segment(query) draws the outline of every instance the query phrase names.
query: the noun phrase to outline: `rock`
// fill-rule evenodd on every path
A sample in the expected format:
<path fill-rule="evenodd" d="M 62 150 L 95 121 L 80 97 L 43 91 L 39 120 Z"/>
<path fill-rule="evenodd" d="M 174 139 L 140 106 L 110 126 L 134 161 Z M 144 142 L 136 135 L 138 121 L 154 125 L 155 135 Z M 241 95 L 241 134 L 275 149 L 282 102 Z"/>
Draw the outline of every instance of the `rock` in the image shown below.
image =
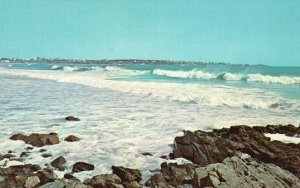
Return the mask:
<path fill-rule="evenodd" d="M 44 149 L 40 149 L 39 152 L 43 153 L 44 152 L 48 150 Z"/>
<path fill-rule="evenodd" d="M 52 145 L 57 144 L 59 143 L 59 139 L 57 135 L 49 134 L 40 134 L 34 133 L 28 136 L 20 134 L 13 135 L 10 139 L 15 140 L 21 140 L 28 144 L 31 144 L 32 146 L 41 147 L 47 145 Z"/>
<path fill-rule="evenodd" d="M 277 165 L 287 170 L 300 177 L 300 160 L 298 156 L 300 156 L 300 144 L 288 144 L 278 141 L 272 141 L 264 135 L 264 128 L 253 128 L 246 126 L 231 126 L 233 127 L 214 130 L 211 132 L 197 131 L 193 132 L 187 131 L 184 136 L 175 138 L 175 143 L 176 147 L 173 151 L 173 156 L 176 158 L 182 157 L 202 166 L 206 166 L 209 164 L 222 162 L 226 157 L 231 157 L 238 151 L 249 154 L 254 158 L 260 161 Z"/>
<path fill-rule="evenodd" d="M 16 157 L 16 156 L 10 153 L 6 154 L 2 157 L 8 159 Z"/>
<path fill-rule="evenodd" d="M 281 134 L 285 134 L 286 136 L 299 137 L 300 137 L 300 125 L 297 127 L 294 126 L 290 124 L 286 125 L 268 125 L 264 127 L 260 126 L 254 126 L 253 129 L 261 131 L 265 133 L 269 133 L 273 134 L 277 133 Z"/>
<path fill-rule="evenodd" d="M 25 188 L 32 188 L 36 186 L 40 183 L 39 177 L 37 176 L 30 176 L 32 177 L 28 177 L 25 184 Z"/>
<path fill-rule="evenodd" d="M 298 177 L 287 171 L 280 168 L 280 167 L 270 164 L 261 163 L 256 161 L 251 158 L 243 158 L 240 156 L 234 156 L 230 158 L 226 158 L 222 163 L 211 164 L 206 167 L 200 167 L 195 169 L 195 174 L 193 182 L 193 187 L 214 187 L 218 188 L 225 187 L 229 188 L 232 187 L 243 187 L 247 188 L 254 187 L 300 187 L 300 181 Z"/>
<path fill-rule="evenodd" d="M 21 158 L 26 157 L 30 156 L 29 155 L 28 152 L 22 152 L 20 155 Z"/>
<path fill-rule="evenodd" d="M 136 181 L 133 181 L 129 182 L 125 182 L 122 184 L 126 187 L 124 188 L 142 188 L 143 186 Z"/>
<path fill-rule="evenodd" d="M 172 186 L 168 184 L 164 178 L 165 177 L 161 174 L 163 173 L 157 173 L 159 174 L 155 174 L 146 182 L 146 186 L 153 188 L 152 187 L 162 188 L 166 188 L 170 187 L 171 188 Z"/>
<path fill-rule="evenodd" d="M 69 116 L 65 117 L 65 120 L 70 121 L 80 121 L 80 119 L 76 117 L 72 116 Z"/>
<path fill-rule="evenodd" d="M 92 186 L 93 187 L 109 187 L 113 185 L 111 184 L 117 185 L 115 184 L 120 184 L 121 182 L 121 180 L 117 175 L 113 174 L 100 174 L 102 175 L 97 175 L 93 177 L 89 180 L 88 179 L 85 183 Z"/>
<path fill-rule="evenodd" d="M 62 171 L 65 169 L 64 166 L 67 161 L 66 161 L 64 157 L 61 156 L 57 158 L 50 163 L 52 166 Z"/>
<path fill-rule="evenodd" d="M 167 155 L 163 155 L 159 157 L 163 159 L 168 159 L 168 156 Z"/>
<path fill-rule="evenodd" d="M 63 176 L 65 177 L 63 178 L 72 180 L 81 181 L 75 177 L 71 174 L 68 173 Z"/>
<path fill-rule="evenodd" d="M 120 166 L 112 166 L 113 175 L 114 174 L 115 174 L 119 177 L 121 178 L 122 182 L 128 182 L 135 181 L 139 182 L 142 178 L 140 177 L 142 177 L 141 172 L 137 169 L 133 169 L 127 168 Z"/>
<path fill-rule="evenodd" d="M 148 152 L 144 152 L 140 154 L 143 154 L 141 155 L 148 156 L 154 156 L 150 153 Z"/>
<path fill-rule="evenodd" d="M 73 135 L 69 135 L 69 136 L 64 139 L 64 140 L 68 142 L 73 142 L 81 140 L 77 137 Z"/>
<path fill-rule="evenodd" d="M 34 149 L 32 148 L 34 147 L 30 147 L 30 146 L 25 149 L 30 150 Z"/>
<path fill-rule="evenodd" d="M 0 161 L 4 159 L 4 158 L 0 153 Z"/>
<path fill-rule="evenodd" d="M 94 165 L 88 163 L 82 162 L 78 162 L 74 164 L 73 167 L 72 172 L 74 173 L 84 171 L 89 171 L 94 170 Z"/>
<path fill-rule="evenodd" d="M 43 156 L 41 157 L 47 158 L 52 157 L 52 154 L 50 153 L 45 153 L 41 155 Z"/>
<path fill-rule="evenodd" d="M 272 164 L 267 164 L 262 162 L 258 162 L 245 154 L 237 153 L 232 157 L 225 158 L 222 163 L 217 163 L 211 164 L 205 167 L 201 167 L 193 164 L 184 164 L 180 165 L 173 163 L 168 164 L 162 163 L 161 172 L 152 176 L 147 182 L 146 185 L 150 187 L 194 187 L 198 188 L 207 187 L 223 188 L 240 187 L 246 188 L 259 187 L 285 187 L 283 188 L 295 187 L 295 188 L 300 186 L 300 181 L 298 177 L 287 171 L 279 167 Z"/>
<path fill-rule="evenodd" d="M 0 180 L 0 187 L 24 187 L 24 185 L 29 177 L 34 176 L 34 173 L 38 170 L 38 165 L 35 165 L 28 164 L 24 165 L 21 165 L 11 166 L 7 168 L 0 168 L 0 177 L 3 177 L 4 181 L 5 182 L 1 182 Z M 30 183 L 30 180 L 28 180 L 28 183 Z"/>
<path fill-rule="evenodd" d="M 36 173 L 35 175 L 39 177 L 41 184 L 42 185 L 47 183 L 52 182 L 56 179 L 57 179 L 56 175 L 54 174 L 53 169 L 47 168 L 43 169 L 43 170 Z"/>
<path fill-rule="evenodd" d="M 82 183 L 78 181 L 66 179 L 62 178 L 64 179 L 58 179 L 53 182 L 48 183 L 39 187 L 40 188 L 94 188 L 88 185 L 85 185 Z"/>

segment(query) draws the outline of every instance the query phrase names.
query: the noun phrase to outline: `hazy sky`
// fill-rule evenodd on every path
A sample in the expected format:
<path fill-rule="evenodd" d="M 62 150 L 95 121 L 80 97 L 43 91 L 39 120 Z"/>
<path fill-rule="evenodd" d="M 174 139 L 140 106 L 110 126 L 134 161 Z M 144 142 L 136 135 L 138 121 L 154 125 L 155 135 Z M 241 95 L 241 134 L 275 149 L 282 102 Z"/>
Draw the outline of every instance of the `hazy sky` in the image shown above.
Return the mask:
<path fill-rule="evenodd" d="M 94 59 L 107 59 L 128 58 L 151 59 L 193 60 L 276 65 L 295 65 L 300 66 L 300 0 L 154 0 L 38 0 L 0 0 L 0 57 L 12 57 L 25 58 L 36 57 Z"/>

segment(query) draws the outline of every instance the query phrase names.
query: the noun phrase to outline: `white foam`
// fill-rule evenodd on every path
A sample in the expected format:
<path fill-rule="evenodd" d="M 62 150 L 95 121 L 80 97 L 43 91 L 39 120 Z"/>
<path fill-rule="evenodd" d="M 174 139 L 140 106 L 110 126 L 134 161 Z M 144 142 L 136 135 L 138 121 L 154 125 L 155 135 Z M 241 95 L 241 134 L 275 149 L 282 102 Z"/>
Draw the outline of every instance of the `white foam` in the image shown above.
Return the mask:
<path fill-rule="evenodd" d="M 209 79 L 216 78 L 217 75 L 213 74 L 214 73 L 204 72 L 199 70 L 185 71 L 174 71 L 158 69 L 154 69 L 156 70 L 153 70 L 153 74 L 158 75 L 171 77 L 180 78 L 192 78 L 205 79 Z"/>
<path fill-rule="evenodd" d="M 272 134 L 268 133 L 266 134 L 265 135 L 265 136 L 271 138 L 271 141 L 275 140 L 280 141 L 287 143 L 293 143 L 297 144 L 300 143 L 300 137 L 291 137 L 284 135 L 286 134 L 282 134 L 276 133 L 278 134 Z"/>
<path fill-rule="evenodd" d="M 207 72 L 199 70 L 185 71 L 175 71 L 169 70 L 155 69 L 152 74 L 171 77 L 180 78 L 194 78 L 207 80 L 208 79 L 221 79 L 231 81 L 237 81 L 242 80 L 250 82 L 256 82 L 272 84 L 299 84 L 300 82 L 300 77 L 286 76 L 275 76 L 256 74 L 251 74 L 229 73 L 230 72 L 222 73 L 217 73 Z"/>

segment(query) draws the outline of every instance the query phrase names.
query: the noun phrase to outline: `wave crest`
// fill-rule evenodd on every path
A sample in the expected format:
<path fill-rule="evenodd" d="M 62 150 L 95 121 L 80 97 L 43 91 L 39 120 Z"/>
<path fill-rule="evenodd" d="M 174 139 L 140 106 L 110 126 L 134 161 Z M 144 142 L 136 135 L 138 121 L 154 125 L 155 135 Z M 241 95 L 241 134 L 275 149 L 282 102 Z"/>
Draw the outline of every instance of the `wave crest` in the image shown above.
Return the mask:
<path fill-rule="evenodd" d="M 203 79 L 215 79 L 231 81 L 239 81 L 256 82 L 274 84 L 300 84 L 300 77 L 286 76 L 274 76 L 258 74 L 244 74 L 224 72 L 222 73 L 215 73 L 207 72 L 199 70 L 185 71 L 173 71 L 169 70 L 155 69 L 153 72 L 154 75 L 166 76 L 169 77 L 182 78 Z"/>

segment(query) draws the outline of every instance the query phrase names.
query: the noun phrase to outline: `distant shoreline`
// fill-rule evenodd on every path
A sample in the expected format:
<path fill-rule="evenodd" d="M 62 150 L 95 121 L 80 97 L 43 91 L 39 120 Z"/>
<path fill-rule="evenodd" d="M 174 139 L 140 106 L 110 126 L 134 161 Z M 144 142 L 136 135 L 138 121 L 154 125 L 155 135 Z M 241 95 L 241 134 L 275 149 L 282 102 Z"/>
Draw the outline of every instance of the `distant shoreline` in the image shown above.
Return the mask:
<path fill-rule="evenodd" d="M 0 63 L 57 63 L 61 64 L 65 63 L 72 64 L 121 64 L 155 64 L 160 65 L 158 64 L 175 65 L 181 64 L 184 65 L 223 65 L 244 66 L 266 66 L 268 65 L 258 64 L 236 64 L 221 62 L 213 62 L 191 61 L 186 61 L 164 60 L 152 60 L 130 59 L 117 59 L 109 60 L 105 59 L 99 60 L 89 60 L 67 59 L 62 59 L 54 58 L 56 59 L 40 58 L 25 59 L 13 58 L 0 58 Z"/>

